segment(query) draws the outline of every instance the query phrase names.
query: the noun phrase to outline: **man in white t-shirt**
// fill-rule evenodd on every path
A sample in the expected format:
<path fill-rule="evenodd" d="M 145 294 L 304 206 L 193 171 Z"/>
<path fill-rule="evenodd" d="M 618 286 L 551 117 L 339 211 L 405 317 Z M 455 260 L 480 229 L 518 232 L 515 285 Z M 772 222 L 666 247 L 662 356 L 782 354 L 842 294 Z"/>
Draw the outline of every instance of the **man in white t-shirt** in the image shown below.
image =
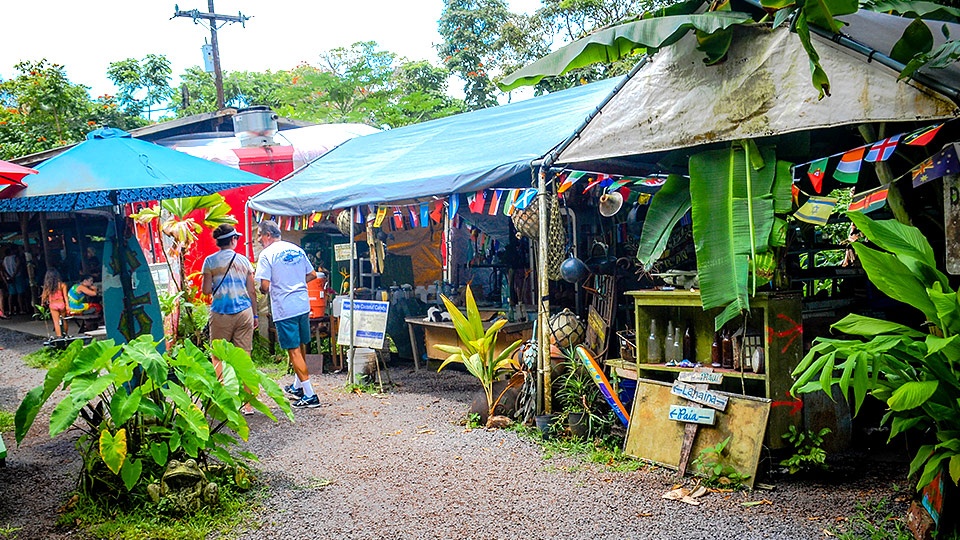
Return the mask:
<path fill-rule="evenodd" d="M 305 359 L 305 346 L 310 340 L 309 318 L 310 306 L 306 283 L 318 277 L 304 250 L 294 244 L 281 240 L 281 231 L 274 221 L 263 221 L 258 226 L 259 241 L 264 248 L 258 259 L 255 279 L 259 280 L 261 293 L 269 294 L 272 315 L 281 347 L 286 350 L 295 373 L 294 382 L 283 389 L 298 400 L 292 406 L 298 408 L 315 408 L 321 405 L 311 385 Z"/>

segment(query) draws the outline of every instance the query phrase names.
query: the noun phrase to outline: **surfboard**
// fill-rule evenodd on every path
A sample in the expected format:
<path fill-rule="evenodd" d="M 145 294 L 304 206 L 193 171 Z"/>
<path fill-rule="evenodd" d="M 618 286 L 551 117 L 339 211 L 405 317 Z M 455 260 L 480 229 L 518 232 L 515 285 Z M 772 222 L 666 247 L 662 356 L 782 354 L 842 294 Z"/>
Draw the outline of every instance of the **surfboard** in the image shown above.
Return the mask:
<path fill-rule="evenodd" d="M 576 354 L 599 387 L 601 393 L 623 425 L 628 426 L 630 416 L 603 372 L 596 361 L 592 353 L 582 345 L 578 345 L 575 350 Z"/>
<path fill-rule="evenodd" d="M 108 225 L 104 247 L 102 267 L 102 291 L 104 314 L 107 337 L 119 344 L 127 342 L 142 334 L 149 334 L 159 343 L 158 350 L 162 352 L 165 348 L 165 337 L 163 329 L 163 322 L 156 290 L 149 267 L 136 235 L 130 235 L 126 238 L 118 237 L 115 220 L 111 219 Z M 121 265 L 126 265 L 130 278 L 130 308 L 128 313 L 124 308 L 124 289 L 121 280 Z"/>

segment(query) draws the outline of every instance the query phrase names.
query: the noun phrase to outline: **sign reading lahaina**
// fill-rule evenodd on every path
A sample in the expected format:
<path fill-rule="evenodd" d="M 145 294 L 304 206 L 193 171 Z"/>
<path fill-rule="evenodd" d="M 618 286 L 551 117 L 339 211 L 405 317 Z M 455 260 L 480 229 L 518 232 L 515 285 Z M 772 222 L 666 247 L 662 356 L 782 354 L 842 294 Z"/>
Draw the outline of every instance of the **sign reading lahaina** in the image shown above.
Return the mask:
<path fill-rule="evenodd" d="M 718 410 L 724 411 L 727 405 L 728 398 L 724 396 L 716 394 L 707 390 L 699 390 L 694 386 L 679 381 L 675 381 L 671 389 L 671 394 L 676 395 L 694 402 L 699 403 Z"/>

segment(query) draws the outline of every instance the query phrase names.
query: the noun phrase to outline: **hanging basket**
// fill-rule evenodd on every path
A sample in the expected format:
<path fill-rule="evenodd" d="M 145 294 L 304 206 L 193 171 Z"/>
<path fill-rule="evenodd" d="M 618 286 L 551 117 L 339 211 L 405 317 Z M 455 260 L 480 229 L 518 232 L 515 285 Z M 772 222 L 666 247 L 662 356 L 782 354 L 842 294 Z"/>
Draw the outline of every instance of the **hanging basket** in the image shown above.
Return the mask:
<path fill-rule="evenodd" d="M 539 205 L 536 200 L 522 210 L 515 211 L 511 217 L 513 224 L 517 231 L 517 238 L 525 237 L 532 240 L 537 240 L 539 231 Z"/>

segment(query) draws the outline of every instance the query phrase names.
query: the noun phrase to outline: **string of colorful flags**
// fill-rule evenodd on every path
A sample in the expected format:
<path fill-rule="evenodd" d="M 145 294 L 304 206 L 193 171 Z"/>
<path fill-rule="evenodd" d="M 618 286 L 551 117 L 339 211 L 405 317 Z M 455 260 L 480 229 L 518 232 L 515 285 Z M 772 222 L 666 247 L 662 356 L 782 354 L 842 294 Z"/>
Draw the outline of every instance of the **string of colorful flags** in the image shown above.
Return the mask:
<path fill-rule="evenodd" d="M 887 161 L 900 144 L 919 147 L 931 143 L 946 122 L 905 133 L 900 133 L 873 143 L 795 166 L 792 189 L 794 201 L 799 207 L 793 216 L 802 221 L 818 225 L 825 225 L 836 207 L 838 199 L 823 194 L 838 188 L 853 188 L 854 192 L 848 210 L 866 213 L 882 208 L 886 203 L 890 183 L 866 191 L 856 192 L 855 188 L 863 162 L 877 163 Z M 890 182 L 894 183 L 911 175 L 914 188 L 949 174 L 956 174 L 960 169 L 955 148 L 952 143 Z M 800 187 L 800 183 L 808 180 L 813 195 Z M 828 176 L 831 161 L 840 157 L 832 173 Z M 807 196 L 806 200 L 800 205 L 800 195 Z M 839 184 L 830 184 L 834 180 Z"/>
<path fill-rule="evenodd" d="M 557 191 L 558 195 L 562 195 L 582 179 L 587 178 L 587 183 L 582 192 L 584 194 L 597 187 L 605 188 L 609 192 L 632 185 L 654 188 L 662 186 L 666 178 L 658 176 L 644 177 L 610 175 L 602 173 L 592 173 L 581 171 L 564 171 L 559 174 Z"/>

